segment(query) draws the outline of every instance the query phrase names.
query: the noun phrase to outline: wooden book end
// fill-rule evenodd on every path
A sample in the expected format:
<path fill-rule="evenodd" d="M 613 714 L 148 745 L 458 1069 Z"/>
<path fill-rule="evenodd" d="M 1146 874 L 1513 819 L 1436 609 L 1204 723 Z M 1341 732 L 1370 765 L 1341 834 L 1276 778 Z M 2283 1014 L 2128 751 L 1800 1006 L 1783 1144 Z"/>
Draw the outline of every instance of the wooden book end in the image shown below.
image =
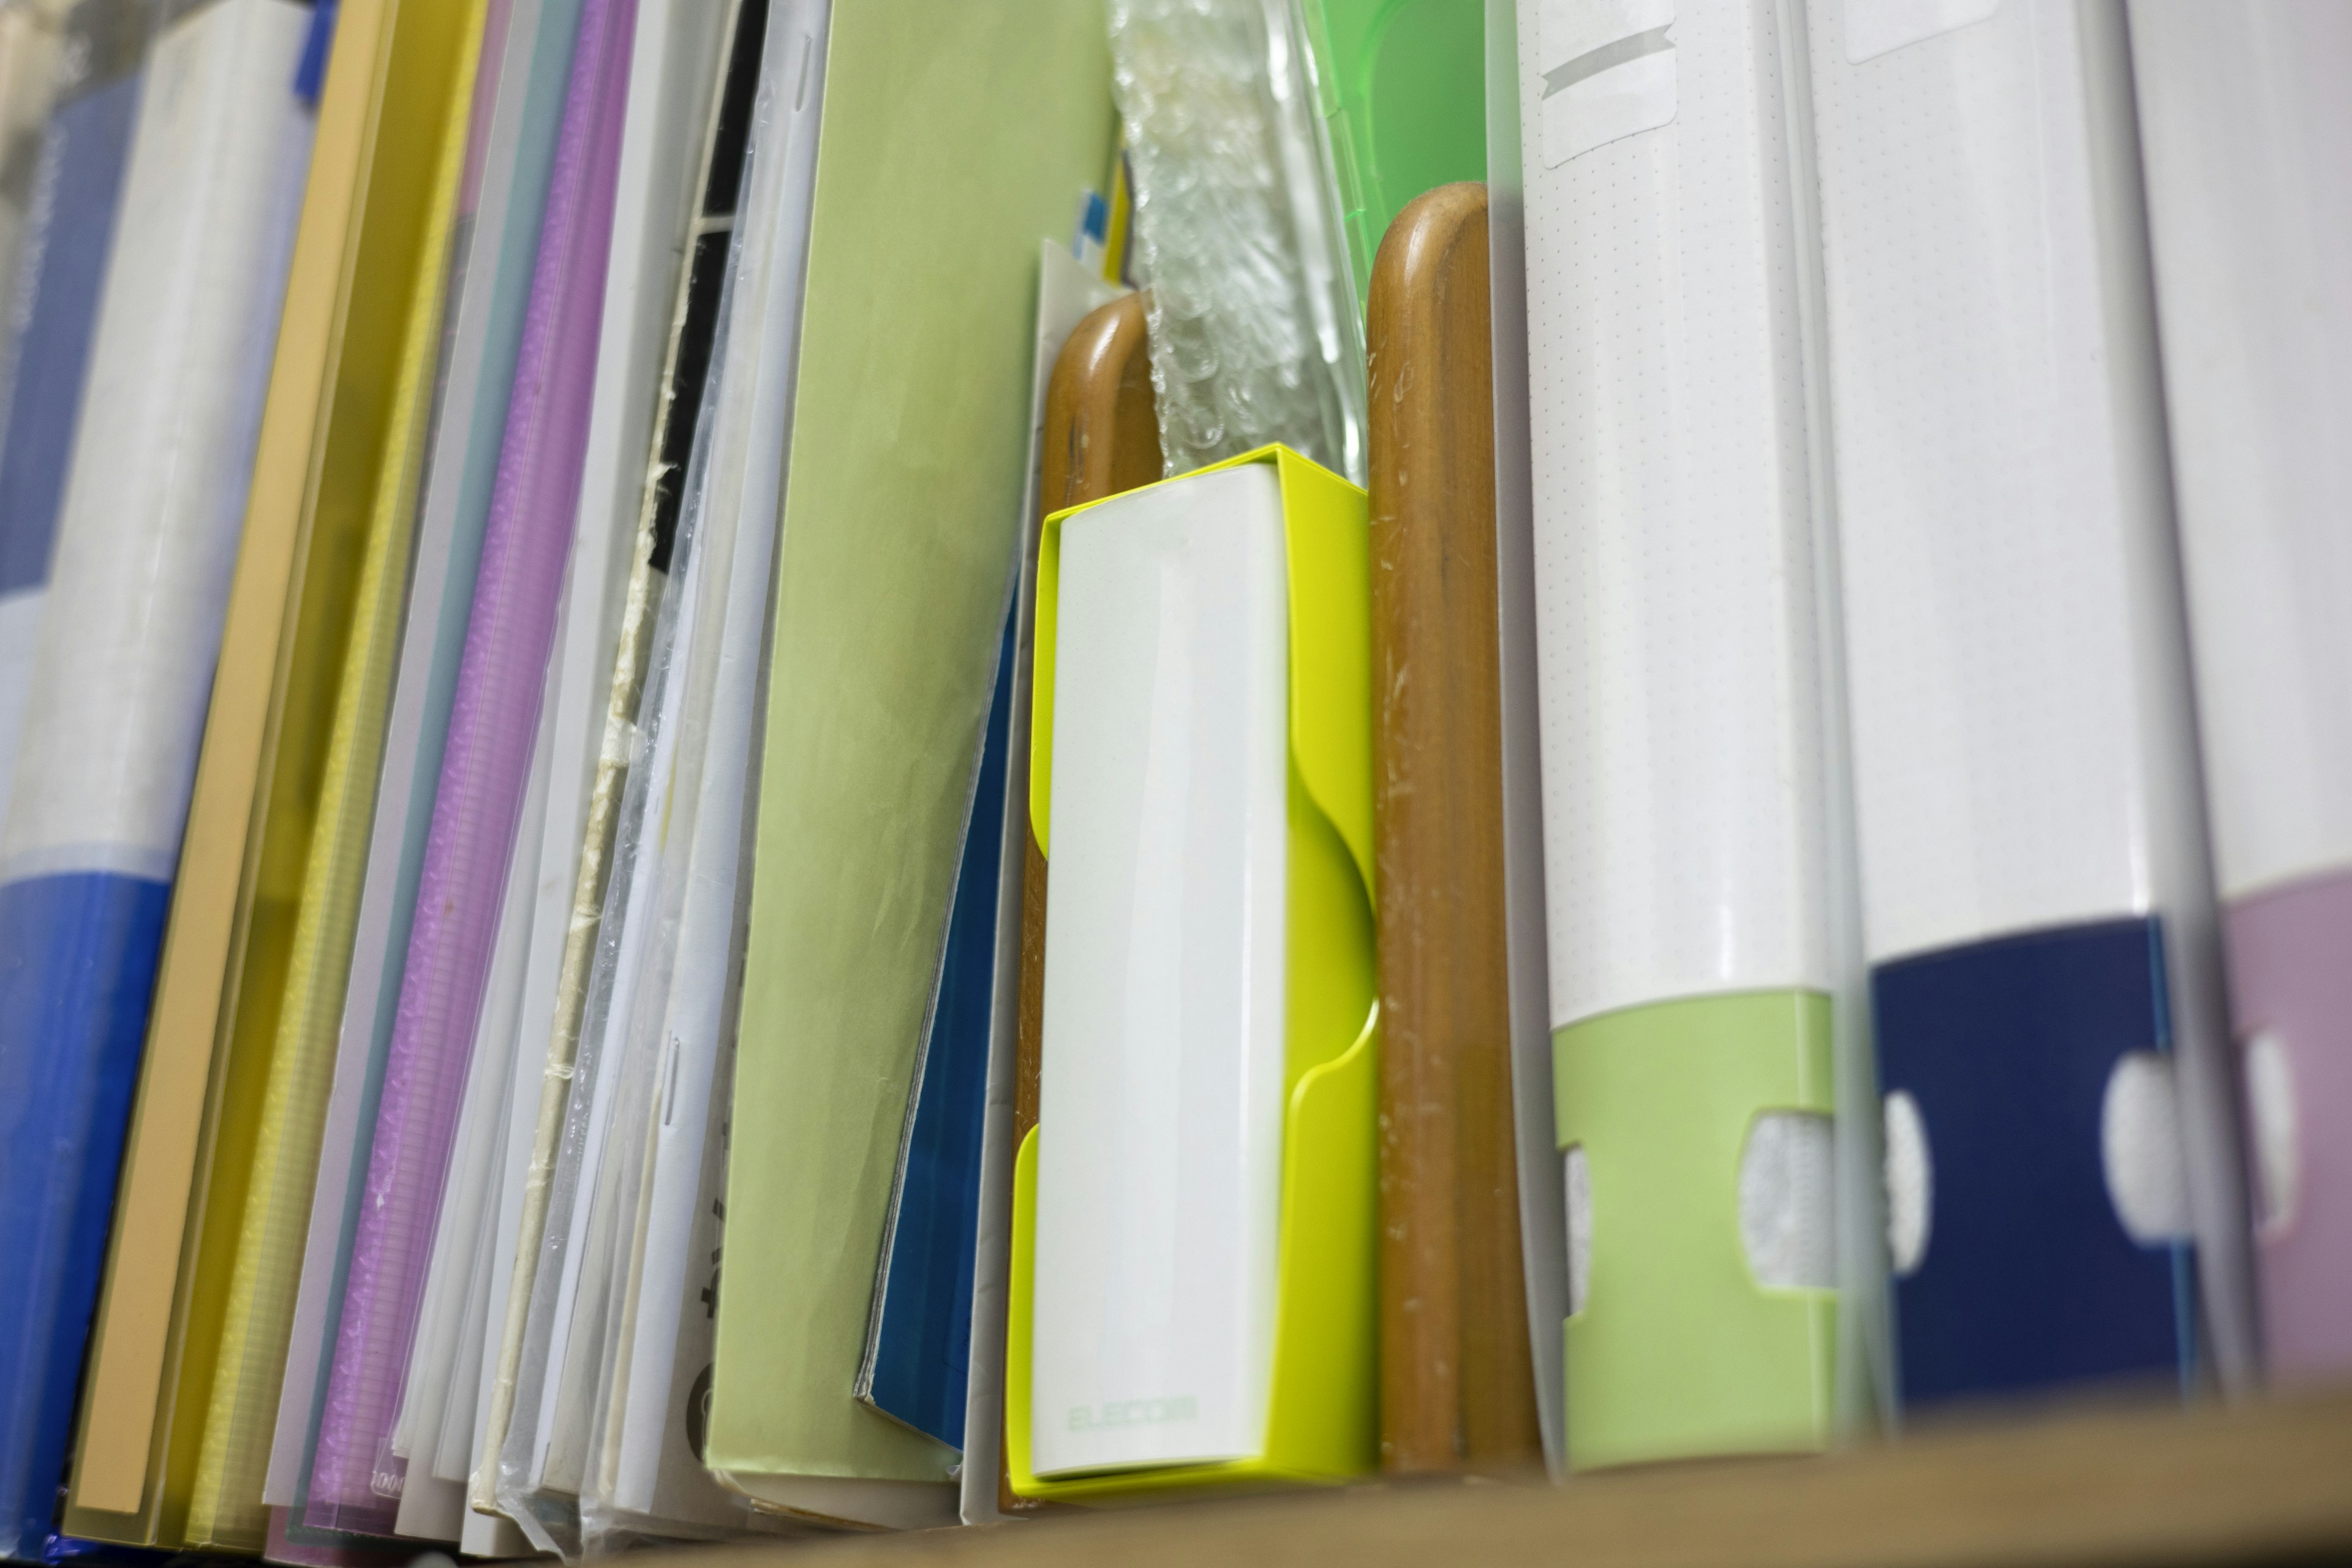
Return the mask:
<path fill-rule="evenodd" d="M 1501 774 L 1494 449 L 1486 191 L 1480 184 L 1454 184 L 1421 195 L 1400 214 L 1379 248 L 1370 288 L 1370 467 L 1381 1093 L 1380 1396 L 1382 1467 L 1391 1473 L 1531 1469 L 1542 1464 L 1519 1229 L 1507 991 Z"/>
<path fill-rule="evenodd" d="M 1129 293 L 1086 316 L 1065 343 L 1049 379 L 1042 441 L 1039 514 L 1032 525 L 1062 510 L 1152 483 L 1163 477 L 1163 460 L 1146 340 L 1146 310 L 1141 295 Z M 1046 860 L 1024 809 L 1023 890 L 1015 1068 L 1014 1149 L 1038 1121 L 1047 879 Z M 999 1507 L 1009 1514 L 1061 1511 L 1066 1506 L 1017 1497 L 1009 1485 L 1009 1439 L 1000 1449 Z M 1025 799 L 1026 758 L 1015 774 Z"/>

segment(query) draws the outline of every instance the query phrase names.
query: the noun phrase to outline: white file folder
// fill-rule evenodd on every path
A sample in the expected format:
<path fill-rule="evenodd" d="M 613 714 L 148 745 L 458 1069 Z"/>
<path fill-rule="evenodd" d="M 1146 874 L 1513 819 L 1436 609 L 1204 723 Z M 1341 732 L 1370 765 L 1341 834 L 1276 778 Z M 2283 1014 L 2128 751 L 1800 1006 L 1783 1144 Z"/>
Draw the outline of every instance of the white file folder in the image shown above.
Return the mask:
<path fill-rule="evenodd" d="M 2126 40 L 2120 0 L 1843 1 L 1813 6 L 1810 21 L 1866 944 L 1878 978 L 1881 1062 L 1912 1049 L 1908 1025 L 1890 1026 L 1889 966 L 1981 959 L 2145 921 L 2144 963 L 2164 994 L 2132 1056 L 2170 1048 L 2181 1083 L 2179 1124 L 2126 1142 L 2154 1162 L 2104 1153 L 2114 1218 L 2145 1253 L 2196 1237 L 2206 1344 L 2227 1376 L 2249 1371 L 2243 1228 L 2228 1121 L 2218 951 L 2187 669 Z M 2093 1268 L 2063 1242 L 2032 1257 L 2009 1226 L 2054 1213 L 2050 1203 L 1970 1213 L 1983 1175 L 2053 1153 L 2014 1134 L 2021 1105 L 1976 1089 L 1997 1111 L 1969 1110 L 1927 1131 L 1933 1196 L 1924 1257 L 1982 1282 L 2012 1268 Z M 1987 1043 L 1958 1074 L 1981 1086 L 1990 1071 L 2037 1081 L 2087 1050 L 2085 1026 L 2019 986 L 1968 989 L 2012 1016 L 1966 1026 Z M 2102 1329 L 2080 1325 L 2072 1352 L 1990 1353 L 1962 1327 L 1937 1376 L 1962 1394 L 2101 1374 Z M 2101 1152 L 2095 1086 L 2066 1133 L 2095 1185 Z M 1906 1392 L 1922 1383 L 1925 1299 L 1903 1309 Z M 2084 1005 L 2105 1022 L 2147 1002 L 2143 983 Z M 2135 1188 L 2178 1187 L 2184 1160 L 2193 1215 L 2171 1202 L 2140 1206 Z M 2138 1299 L 2169 1316 L 2174 1288 L 2156 1281 Z M 2081 1224 L 2096 1229 L 2105 1199 L 2079 1193 Z M 1988 1248 L 1960 1260 L 1958 1223 Z"/>
<path fill-rule="evenodd" d="M 1822 673 L 1817 654 L 1808 367 L 1799 259 L 1814 240 L 1798 198 L 1810 173 L 1791 143 L 1783 43 L 1790 10 L 1769 0 L 1523 0 L 1519 8 L 1536 618 L 1551 1013 L 1570 1248 L 1566 1457 L 1577 1467 L 1825 1442 L 1831 1381 L 1816 1342 L 1829 1329 L 1833 1262 L 1827 996 L 1832 988 Z M 1696 1130 L 1714 1110 L 1691 1087 L 1706 1051 L 1780 1081 L 1740 1119 L 1754 1135 L 1689 1170 L 1652 1171 L 1637 1163 L 1656 1125 Z M 1738 1266 L 1705 1266 L 1736 1208 L 1755 1286 L 1817 1291 L 1768 1335 L 1724 1330 L 1756 1305 Z M 1671 1397 L 1652 1368 L 1667 1367 L 1711 1391 L 1705 1400 Z M 1682 1303 L 1679 1320 L 1646 1308 L 1659 1298 Z"/>

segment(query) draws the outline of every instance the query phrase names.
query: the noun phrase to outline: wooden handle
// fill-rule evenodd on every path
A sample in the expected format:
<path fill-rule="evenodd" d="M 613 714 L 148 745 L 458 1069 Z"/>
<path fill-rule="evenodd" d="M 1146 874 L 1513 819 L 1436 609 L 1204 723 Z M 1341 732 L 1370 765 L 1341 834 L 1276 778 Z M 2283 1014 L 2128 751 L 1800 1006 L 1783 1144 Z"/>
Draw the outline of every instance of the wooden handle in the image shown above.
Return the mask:
<path fill-rule="evenodd" d="M 1375 702 L 1375 836 L 1381 1018 L 1381 1419 L 1383 1468 L 1394 1473 L 1521 1468 L 1541 1462 L 1517 1213 L 1505 928 L 1487 206 L 1484 185 L 1457 183 L 1416 198 L 1391 226 L 1375 260 L 1370 292 L 1370 493 Z"/>

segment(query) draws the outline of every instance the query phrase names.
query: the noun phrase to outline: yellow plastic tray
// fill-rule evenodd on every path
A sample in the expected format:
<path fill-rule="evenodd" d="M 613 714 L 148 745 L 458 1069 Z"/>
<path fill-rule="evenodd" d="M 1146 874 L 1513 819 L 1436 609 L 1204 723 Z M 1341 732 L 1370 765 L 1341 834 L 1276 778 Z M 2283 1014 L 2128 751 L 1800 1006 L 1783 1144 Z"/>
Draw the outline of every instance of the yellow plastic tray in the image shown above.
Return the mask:
<path fill-rule="evenodd" d="M 1377 1016 L 1373 941 L 1372 783 L 1368 512 L 1366 492 L 1285 447 L 1270 447 L 1213 467 L 1269 462 L 1277 468 L 1285 518 L 1289 609 L 1290 751 L 1285 1157 L 1282 1183 L 1275 1358 L 1265 1443 L 1257 1458 L 1209 1464 L 1154 1467 L 1041 1481 L 1030 1468 L 1032 1319 L 1037 1128 L 1023 1142 L 1015 1163 L 1005 1379 L 1009 1463 L 1013 1489 L 1025 1497 L 1095 1504 L 1146 1500 L 1169 1491 L 1339 1482 L 1376 1468 Z M 1060 527 L 1076 508 L 1045 520 L 1038 574 L 1029 810 L 1039 844 L 1047 851 Z"/>

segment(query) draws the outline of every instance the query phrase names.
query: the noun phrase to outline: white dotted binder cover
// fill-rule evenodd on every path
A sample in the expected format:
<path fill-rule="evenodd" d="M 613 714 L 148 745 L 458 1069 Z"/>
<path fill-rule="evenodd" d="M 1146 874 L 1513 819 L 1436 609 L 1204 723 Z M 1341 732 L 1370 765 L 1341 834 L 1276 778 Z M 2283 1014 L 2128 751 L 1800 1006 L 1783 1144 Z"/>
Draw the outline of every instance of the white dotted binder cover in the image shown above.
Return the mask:
<path fill-rule="evenodd" d="M 2315 1381 L 2352 1372 L 2352 187 L 2343 177 L 2352 132 L 2352 8 L 2320 0 L 2239 7 L 2135 0 L 2130 21 L 2197 691 L 2253 1176 L 2265 1373 L 2277 1382 Z"/>
<path fill-rule="evenodd" d="M 2018 948 L 2142 922 L 2137 964 L 2168 993 L 2130 1052 L 2176 1051 L 2210 1342 L 2226 1373 L 2250 1365 L 2242 1226 L 2225 1106 L 2219 970 L 2186 666 L 2121 1 L 1844 0 L 1812 9 L 1811 29 L 1866 942 L 1878 976 L 1881 1061 L 1893 1085 L 1921 1058 L 1889 965 L 1928 959 L 2045 965 L 2045 976 L 2086 975 L 2079 959 Z M 2096 1323 L 2067 1330 L 2083 1357 L 2051 1352 L 2056 1320 L 2020 1306 L 2015 1335 L 1998 1351 L 1962 1324 L 1943 1352 L 1922 1348 L 1948 1288 L 1990 1289 L 2001 1273 L 2053 1269 L 2072 1241 L 1999 1237 L 2036 1205 L 1984 1214 L 1981 1200 L 2026 1161 L 2063 1161 L 2101 1245 L 2133 1230 L 2129 1188 L 2179 1182 L 2170 1133 L 2125 1142 L 2159 1160 L 2137 1174 L 2110 1158 L 2100 1196 L 2101 1090 L 2092 1082 L 2065 1114 L 2065 1150 L 2000 1132 L 2055 1102 L 1924 1112 L 1930 1193 L 1922 1268 L 1958 1268 L 1964 1234 L 1986 1238 L 1965 1279 L 1899 1289 L 1906 1384 L 1971 1393 L 2102 1374 Z M 2088 1052 L 2106 1078 L 2113 1050 L 2021 993 L 1986 1001 L 2021 1007 L 1947 1074 L 1983 1103 L 1992 1074 L 2036 1083 Z M 2146 1275 L 2145 1310 L 2169 1318 L 2173 1287 Z M 2179 1334 L 2151 1327 L 2149 1372 Z M 2146 980 L 2100 993 L 2137 1009 Z M 2133 1233 L 2131 1244 L 2159 1250 L 2167 1236 Z"/>
<path fill-rule="evenodd" d="M 1552 1025 L 1671 998 L 1754 989 L 1827 986 L 1820 845 L 1820 755 L 1802 375 L 1791 212 L 1773 5 L 1740 0 L 1605 5 L 1584 0 L 1528 0 L 1520 5 L 1527 166 L 1529 366 Z M 1616 92 L 1659 108 L 1619 121 L 1613 139 L 1556 135 L 1558 105 L 1581 93 Z"/>
<path fill-rule="evenodd" d="M 1688 1206 L 1645 1209 L 1660 1230 L 1648 1261 L 1617 1249 L 1612 1290 L 1656 1268 L 1685 1313 L 1677 1324 L 1618 1307 L 1587 1317 L 1593 1237 L 1661 1197 L 1625 1158 L 1640 1114 L 1695 1129 L 1710 1112 L 1673 1086 L 1725 1026 L 1709 1008 L 1667 1014 L 1636 1042 L 1615 1032 L 1637 1011 L 1740 993 L 1788 993 L 1790 1005 L 1727 1046 L 1749 1061 L 1811 1060 L 1798 995 L 1831 990 L 1805 356 L 1798 300 L 1800 230 L 1782 74 L 1781 8 L 1769 0 L 1526 0 L 1519 8 L 1526 173 L 1528 363 L 1550 994 L 1563 1140 L 1572 1115 L 1595 1142 L 1569 1149 L 1563 1173 L 1570 1238 L 1568 1458 L 1573 1465 L 1818 1441 L 1823 1404 L 1801 1395 L 1760 1416 L 1737 1398 L 1667 1419 L 1621 1413 L 1660 1405 L 1662 1391 L 1632 1368 L 1647 1355 L 1677 1364 L 1721 1338 L 1718 1305 L 1675 1261 L 1694 1256 L 1710 1192 L 1706 1172 L 1672 1173 Z M 1764 1284 L 1828 1288 L 1834 1277 L 1828 1118 L 1759 1106 L 1723 1202 L 1752 1218 L 1748 1270 Z M 1700 1379 L 1723 1391 L 1773 1366 L 1811 1362 L 1811 1342 L 1796 1331 Z M 1654 1087 L 1583 1091 L 1628 1071 L 1656 1074 Z"/>

